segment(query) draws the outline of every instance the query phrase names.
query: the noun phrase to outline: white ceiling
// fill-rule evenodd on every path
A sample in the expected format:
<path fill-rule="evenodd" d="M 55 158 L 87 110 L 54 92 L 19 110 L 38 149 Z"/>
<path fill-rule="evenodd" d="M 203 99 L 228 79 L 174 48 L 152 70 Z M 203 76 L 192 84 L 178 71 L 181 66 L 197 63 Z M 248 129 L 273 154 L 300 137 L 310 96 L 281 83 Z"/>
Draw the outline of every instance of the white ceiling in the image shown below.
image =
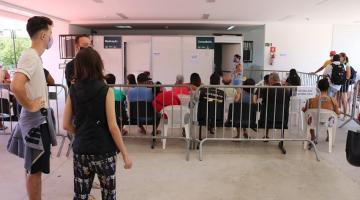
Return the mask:
<path fill-rule="evenodd" d="M 216 21 L 237 23 L 259 24 L 269 22 L 280 22 L 321 23 L 351 23 L 360 22 L 360 0 L 215 0 L 215 3 L 207 3 L 207 0 L 94 0 L 6 0 L 4 1 L 0 0 L 0 6 L 10 7 L 34 11 L 67 20 L 74 24 L 117 23 L 139 21 L 153 23 L 152 21 L 171 21 L 175 23 L 183 21 L 196 20 L 202 23 L 212 23 Z M 115 13 L 121 13 L 129 18 L 125 21 Z M 203 14 L 210 14 L 209 19 L 206 20 L 202 19 Z M 94 1 L 103 1 L 101 4 Z"/>

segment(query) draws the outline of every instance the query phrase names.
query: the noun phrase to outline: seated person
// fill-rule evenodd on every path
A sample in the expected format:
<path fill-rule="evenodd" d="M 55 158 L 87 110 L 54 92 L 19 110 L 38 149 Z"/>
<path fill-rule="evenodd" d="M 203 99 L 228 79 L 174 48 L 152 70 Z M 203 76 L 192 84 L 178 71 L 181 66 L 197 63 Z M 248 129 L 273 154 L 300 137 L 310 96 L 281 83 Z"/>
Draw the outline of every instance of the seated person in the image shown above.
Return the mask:
<path fill-rule="evenodd" d="M 211 87 L 207 88 L 202 88 L 200 89 L 199 102 L 203 102 L 206 106 L 208 101 L 208 103 L 216 103 L 218 103 L 213 105 L 222 105 L 222 107 L 221 111 L 216 113 L 218 115 L 223 115 L 225 93 L 222 89 Z M 216 125 L 218 116 L 215 116 L 215 113 L 212 113 L 209 108 L 209 113 L 202 113 L 198 113 L 198 118 L 199 120 L 199 116 L 205 115 L 207 114 L 208 116 L 209 124 L 208 129 L 212 135 L 213 133 L 214 135 L 214 126 Z M 220 78 L 219 74 L 215 73 L 213 73 L 210 77 L 210 85 L 220 85 Z"/>
<path fill-rule="evenodd" d="M 181 102 L 179 98 L 176 93 L 173 92 L 175 91 L 166 91 L 164 90 L 160 87 L 156 87 L 156 96 L 152 103 L 154 108 L 155 108 L 156 112 L 160 112 L 164 107 L 172 105 L 181 105 Z M 159 84 L 161 84 L 160 82 Z"/>
<path fill-rule="evenodd" d="M 243 88 L 240 93 L 237 94 L 235 100 L 236 102 L 245 103 L 250 105 L 256 103 L 256 96 L 253 88 Z M 255 81 L 253 79 L 249 78 L 250 79 L 246 79 L 243 83 L 243 86 L 253 86 L 255 85 Z M 243 134 L 244 138 L 248 138 L 247 128 L 243 128 Z M 235 138 L 240 138 L 240 128 L 237 128 L 237 136 L 236 134 Z M 245 117 L 249 117 L 247 116 L 242 116 Z"/>
<path fill-rule="evenodd" d="M 151 88 L 145 87 L 133 87 L 135 88 L 130 88 L 128 91 L 128 96 L 129 102 L 137 102 L 139 101 L 152 102 L 154 98 L 154 96 Z M 138 75 L 137 80 L 138 84 L 141 85 L 147 84 L 151 79 L 144 73 L 142 73 Z"/>
<path fill-rule="evenodd" d="M 297 72 L 296 69 L 291 69 L 289 73 L 289 75 L 286 80 L 285 85 L 290 86 L 301 86 L 301 81 L 300 77 Z"/>
<path fill-rule="evenodd" d="M 119 117 L 126 118 L 127 118 L 126 107 L 126 95 L 124 91 L 119 89 L 113 88 L 115 101 L 115 104 L 121 104 L 122 114 L 124 116 L 120 116 L 121 114 L 117 112 L 116 111 L 118 125 L 120 125 Z M 110 73 L 110 74 L 105 75 L 105 77 L 106 83 L 112 85 L 116 83 L 116 79 L 115 75 Z M 123 128 L 123 124 L 120 128 L 121 131 L 123 135 L 127 135 L 128 131 L 124 129 Z"/>
<path fill-rule="evenodd" d="M 128 90 L 128 99 L 130 103 L 133 102 L 152 102 L 154 99 L 155 94 L 153 93 L 153 89 L 149 87 L 133 87 Z M 137 77 L 137 83 L 140 85 L 150 85 L 148 84 L 153 82 L 152 81 L 148 74 L 144 73 L 140 73 Z M 139 127 L 141 133 L 146 134 L 146 130 L 143 125 L 140 125 Z M 156 126 L 157 128 L 160 122 L 160 116 L 157 112 L 156 121 Z M 157 134 L 161 133 L 159 132 L 161 131 L 157 131 Z"/>
<path fill-rule="evenodd" d="M 224 71 L 223 74 L 222 79 L 223 79 L 222 81 L 223 85 L 227 85 L 225 86 L 231 85 L 232 81 L 232 77 L 230 72 L 228 71 Z M 236 94 L 237 94 L 237 90 L 235 88 L 231 88 L 227 87 L 228 88 L 224 88 L 224 92 L 225 92 L 227 98 L 235 98 Z"/>
<path fill-rule="evenodd" d="M 192 73 L 190 77 L 190 82 L 191 90 L 194 91 L 199 87 L 203 84 L 202 83 L 200 75 L 197 73 Z"/>
<path fill-rule="evenodd" d="M 268 135 L 269 129 L 273 127 L 273 122 L 282 122 L 282 127 L 278 127 L 279 128 L 283 129 L 287 128 L 287 124 L 288 118 L 290 95 L 289 91 L 283 88 L 269 88 L 260 90 L 260 98 L 262 99 L 261 108 L 261 114 L 260 119 L 261 123 L 266 124 L 266 134 L 263 138 L 269 138 Z M 274 72 L 269 75 L 269 82 L 270 86 L 275 86 L 279 87 L 282 86 L 280 82 L 280 78 L 278 74 Z M 283 142 L 279 143 L 282 147 Z M 277 112 L 279 108 L 282 111 Z M 275 129 L 278 125 L 275 124 Z M 267 117 L 266 115 L 267 112 Z"/>
<path fill-rule="evenodd" d="M 175 85 L 184 85 L 184 87 L 178 86 L 173 87 L 172 91 L 173 91 L 174 94 L 179 95 L 179 94 L 186 95 L 190 95 L 190 91 L 188 85 L 189 84 L 184 84 L 184 77 L 182 75 L 178 75 L 177 74 L 176 79 Z"/>
<path fill-rule="evenodd" d="M 340 114 L 340 110 L 337 102 L 335 98 L 328 95 L 328 91 L 330 86 L 329 82 L 327 78 L 324 78 L 318 81 L 318 87 L 320 91 L 320 95 L 310 99 L 307 101 L 305 107 L 302 109 L 304 113 L 305 112 L 309 109 L 318 108 L 319 97 L 320 99 L 321 97 L 321 109 L 326 109 L 334 111 L 338 116 Z M 311 140 L 316 144 L 315 138 L 315 134 L 313 129 L 310 130 Z M 327 142 L 328 140 L 328 136 L 326 140 Z M 309 145 L 310 149 L 311 145 Z"/>

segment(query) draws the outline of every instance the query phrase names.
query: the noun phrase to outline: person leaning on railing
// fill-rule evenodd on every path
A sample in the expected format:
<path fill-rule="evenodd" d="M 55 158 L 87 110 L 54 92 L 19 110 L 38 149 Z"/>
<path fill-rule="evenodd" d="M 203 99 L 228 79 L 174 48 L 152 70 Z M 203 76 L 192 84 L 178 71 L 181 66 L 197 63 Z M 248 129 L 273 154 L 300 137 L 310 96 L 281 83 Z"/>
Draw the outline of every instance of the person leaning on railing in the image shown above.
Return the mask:
<path fill-rule="evenodd" d="M 307 101 L 305 107 L 301 111 L 305 112 L 309 109 L 319 108 L 318 107 L 319 99 L 320 97 L 320 104 L 321 104 L 320 108 L 334 111 L 338 116 L 340 114 L 340 110 L 337 102 L 335 98 L 328 95 L 328 91 L 330 86 L 327 78 L 320 79 L 317 86 L 320 91 L 320 95 L 310 99 Z M 310 131 L 311 137 L 311 139 L 316 145 L 317 141 L 315 141 L 315 133 L 313 129 L 311 129 Z M 328 141 L 328 137 L 327 135 L 326 141 Z"/>

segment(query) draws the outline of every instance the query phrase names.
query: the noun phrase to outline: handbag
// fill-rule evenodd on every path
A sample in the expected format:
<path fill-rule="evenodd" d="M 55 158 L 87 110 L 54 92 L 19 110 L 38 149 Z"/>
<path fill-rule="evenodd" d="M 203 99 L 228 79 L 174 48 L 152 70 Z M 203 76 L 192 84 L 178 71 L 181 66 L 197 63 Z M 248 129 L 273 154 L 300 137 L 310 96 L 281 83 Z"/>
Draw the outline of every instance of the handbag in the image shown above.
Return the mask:
<path fill-rule="evenodd" d="M 356 132 L 351 130 L 349 130 L 347 135 L 346 148 L 346 157 L 348 162 L 352 165 L 358 167 L 360 167 L 360 132 Z"/>

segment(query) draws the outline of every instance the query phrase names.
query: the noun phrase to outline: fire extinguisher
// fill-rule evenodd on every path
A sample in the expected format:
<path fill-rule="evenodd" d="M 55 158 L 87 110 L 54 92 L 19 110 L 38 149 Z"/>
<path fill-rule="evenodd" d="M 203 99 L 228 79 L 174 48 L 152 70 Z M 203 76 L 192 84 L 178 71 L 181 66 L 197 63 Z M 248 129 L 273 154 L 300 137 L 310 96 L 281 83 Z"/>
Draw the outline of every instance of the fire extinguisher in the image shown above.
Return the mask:
<path fill-rule="evenodd" d="M 275 59 L 276 47 L 270 47 L 270 59 L 269 64 L 272 65 L 273 65 L 274 59 Z"/>

